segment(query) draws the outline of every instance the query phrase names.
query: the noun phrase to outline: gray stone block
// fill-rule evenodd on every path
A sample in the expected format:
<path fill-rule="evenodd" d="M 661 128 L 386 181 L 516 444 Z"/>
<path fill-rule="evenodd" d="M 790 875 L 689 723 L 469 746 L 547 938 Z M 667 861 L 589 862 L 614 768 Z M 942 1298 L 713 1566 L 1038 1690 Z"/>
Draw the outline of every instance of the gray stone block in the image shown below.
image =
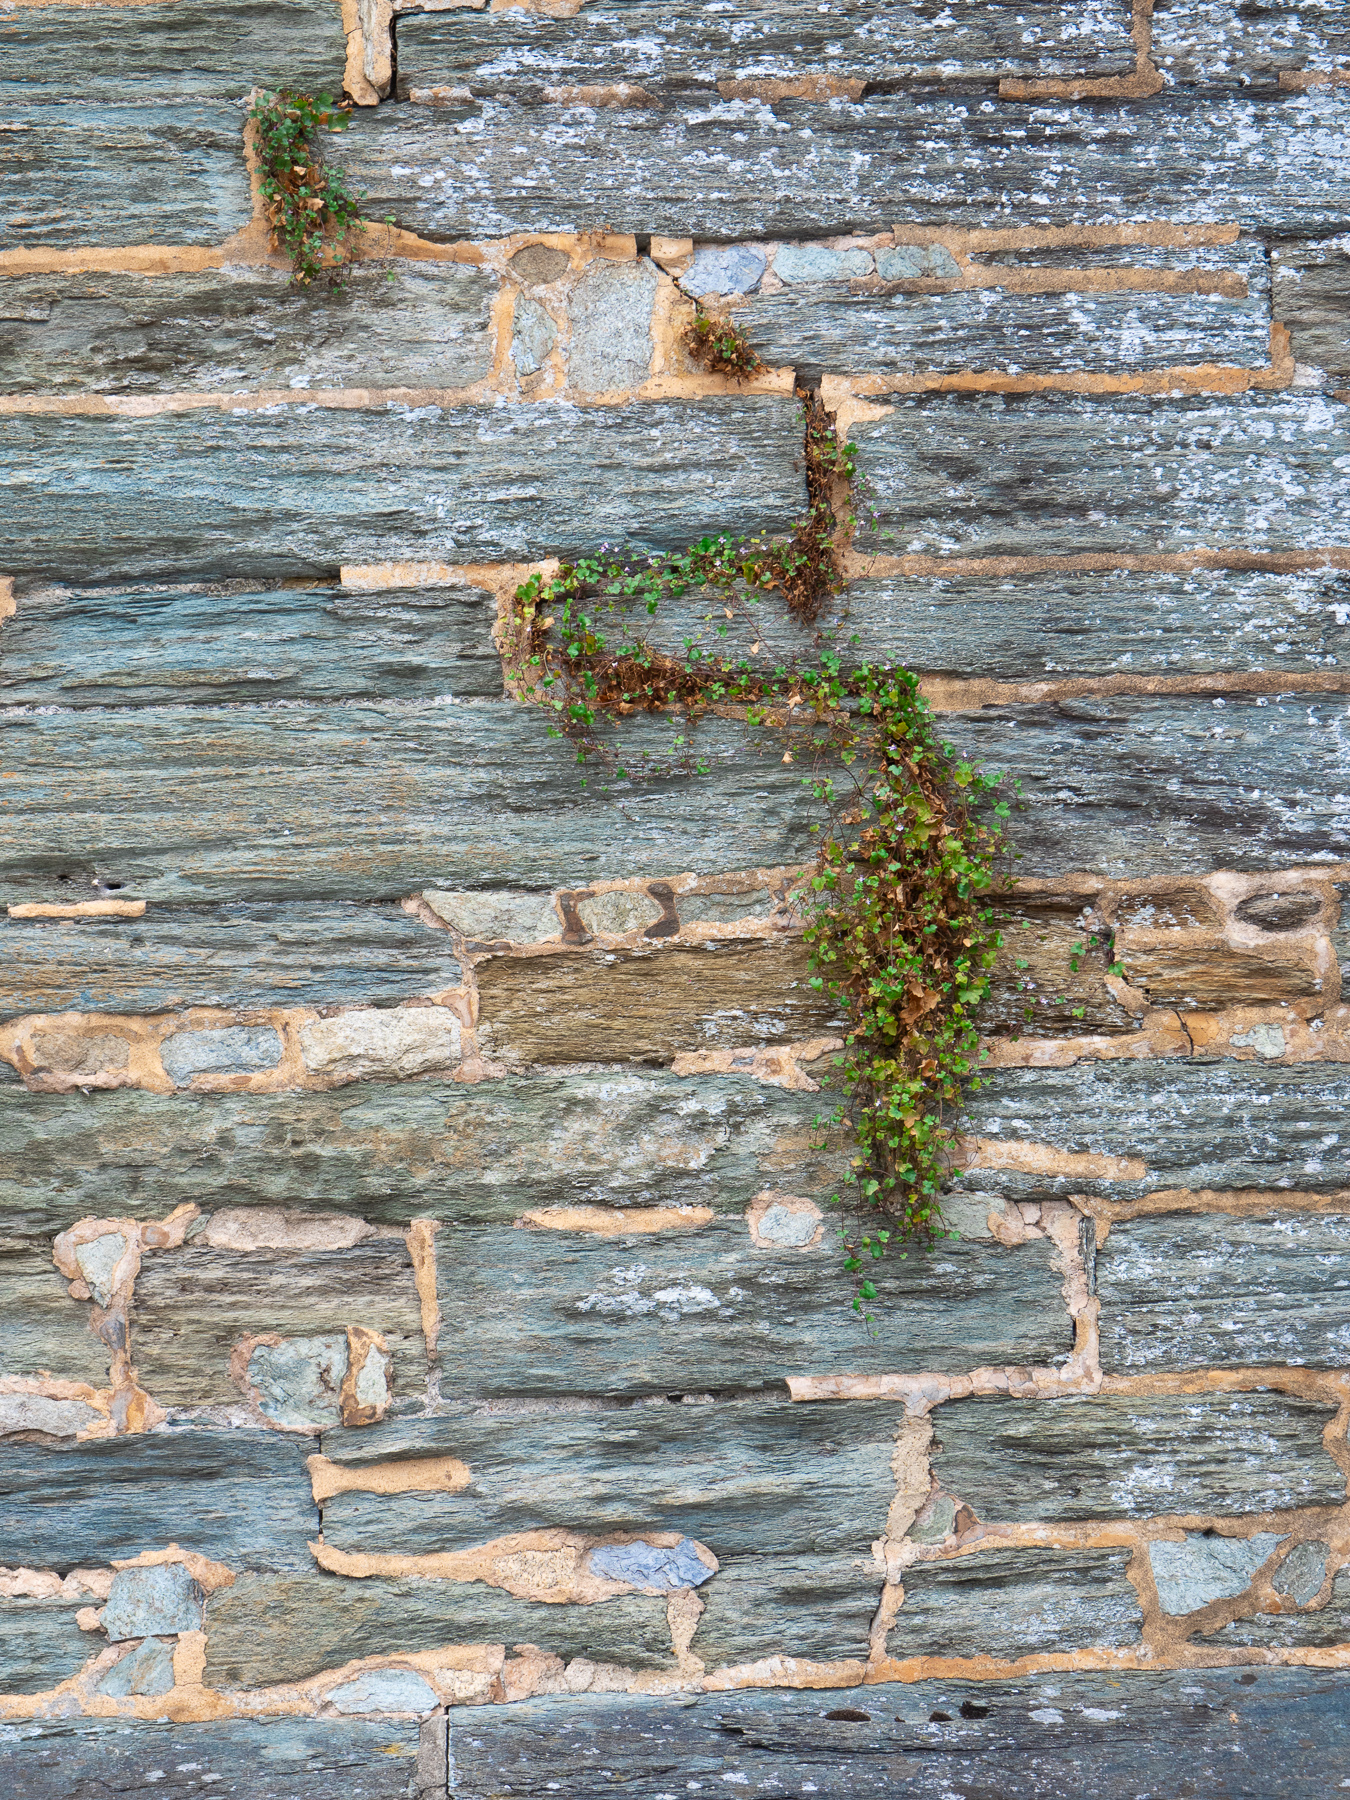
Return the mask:
<path fill-rule="evenodd" d="M 1298 1543 L 1289 1552 L 1272 1578 L 1272 1584 L 1277 1593 L 1286 1596 L 1296 1605 L 1305 1605 L 1314 1599 L 1324 1581 L 1329 1547 L 1326 1541 L 1313 1539 Z"/>
<path fill-rule="evenodd" d="M 873 274 L 875 264 L 872 254 L 863 248 L 840 251 L 814 244 L 786 244 L 778 250 L 774 259 L 774 271 L 781 281 L 794 285 L 840 282 Z"/>
<path fill-rule="evenodd" d="M 1269 0 L 1173 0 L 1157 8 L 1152 30 L 1152 59 L 1168 84 L 1198 84 L 1210 87 L 1274 86 L 1282 72 L 1325 70 L 1350 63 L 1350 20 L 1337 2 L 1289 7 Z"/>
<path fill-rule="evenodd" d="M 657 1548 L 641 1542 L 625 1545 L 614 1545 L 592 1550 L 587 1557 L 591 1573 L 605 1579 L 626 1582 L 637 1588 L 664 1591 L 698 1587 L 713 1577 L 713 1572 L 698 1556 L 694 1545 L 689 1539 L 683 1539 L 670 1549 Z"/>
<path fill-rule="evenodd" d="M 1137 1596 L 1125 1576 L 1128 1552 L 1091 1550 L 1010 1550 L 973 1553 L 953 1560 L 914 1564 L 903 1573 L 904 1600 L 887 1640 L 890 1657 L 925 1655 L 952 1657 L 987 1655 L 1012 1659 L 1048 1651 L 1058 1653 L 1092 1647 L 1124 1647 L 1138 1643 L 1141 1615 Z"/>
<path fill-rule="evenodd" d="M 1280 1542 L 1279 1533 L 1255 1533 L 1250 1539 L 1228 1538 L 1207 1532 L 1186 1534 L 1182 1542 L 1155 1541 L 1149 1544 L 1148 1554 L 1162 1610 L 1167 1614 L 1180 1617 L 1220 1599 L 1235 1597 L 1245 1592 L 1257 1570 L 1268 1560 Z"/>
<path fill-rule="evenodd" d="M 866 1659 L 869 1630 L 880 1599 L 882 1574 L 863 1545 L 851 1555 L 804 1554 L 785 1556 L 746 1556 L 729 1558 L 699 1595 L 705 1608 L 690 1648 L 713 1669 L 786 1656 L 829 1662 L 837 1658 Z"/>
<path fill-rule="evenodd" d="M 169 1692 L 174 1686 L 172 1646 L 159 1638 L 151 1637 L 122 1657 L 98 1683 L 96 1692 L 111 1698 L 138 1696 L 157 1697 Z"/>
<path fill-rule="evenodd" d="M 571 334 L 567 360 L 571 389 L 587 394 L 634 388 L 648 379 L 653 351 L 651 317 L 660 278 L 652 264 L 644 259 L 634 263 L 600 263 L 592 265 L 571 290 L 567 299 Z"/>
<path fill-rule="evenodd" d="M 1350 269 L 1343 238 L 1316 242 L 1283 241 L 1271 250 L 1272 291 L 1275 316 L 1289 327 L 1292 353 L 1297 362 L 1324 372 L 1333 379 L 1350 377 Z"/>
<path fill-rule="evenodd" d="M 691 265 L 678 279 L 685 292 L 697 298 L 748 293 L 756 287 L 767 265 L 766 253 L 755 245 L 735 245 L 725 248 L 706 246 L 699 247 Z"/>
<path fill-rule="evenodd" d="M 371 1670 L 331 1690 L 326 1698 L 342 1714 L 399 1713 L 429 1714 L 438 1706 L 437 1691 L 421 1676 L 411 1669 Z"/>
<path fill-rule="evenodd" d="M 179 1562 L 120 1570 L 114 1575 L 108 1601 L 103 1611 L 102 1625 L 111 1643 L 202 1629 L 204 1592 L 187 1567 Z"/>
<path fill-rule="evenodd" d="M 259 1410 L 282 1429 L 311 1433 L 340 1421 L 339 1394 L 348 1367 L 348 1344 L 344 1333 L 322 1337 L 302 1338 L 258 1347 L 250 1357 L 247 1371 L 249 1382 L 257 1390 Z"/>
<path fill-rule="evenodd" d="M 0 1694 L 10 1695 L 40 1693 L 54 1688 L 72 1676 L 103 1647 L 102 1640 L 82 1632 L 74 1619 L 81 1603 L 23 1598 L 0 1598 Z"/>
<path fill-rule="evenodd" d="M 451 892 L 426 888 L 421 898 L 449 926 L 470 941 L 485 943 L 502 941 L 530 944 L 556 938 L 561 934 L 562 926 L 550 895 L 501 892 Z"/>
<path fill-rule="evenodd" d="M 281 1039 L 275 1028 L 269 1027 L 236 1027 L 176 1032 L 163 1041 L 160 1054 L 164 1068 L 176 1085 L 186 1086 L 196 1074 L 228 1074 L 270 1070 L 279 1063 L 282 1053 Z"/>

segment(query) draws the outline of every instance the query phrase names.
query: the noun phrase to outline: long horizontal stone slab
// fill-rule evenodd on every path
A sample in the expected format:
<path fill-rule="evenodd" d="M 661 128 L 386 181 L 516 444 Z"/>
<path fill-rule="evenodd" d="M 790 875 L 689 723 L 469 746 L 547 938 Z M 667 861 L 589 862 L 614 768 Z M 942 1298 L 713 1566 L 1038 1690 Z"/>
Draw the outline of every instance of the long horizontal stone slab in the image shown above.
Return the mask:
<path fill-rule="evenodd" d="M 1010 1659 L 1046 1652 L 1058 1654 L 1077 1649 L 1130 1646 L 1138 1642 L 1141 1619 L 1138 1597 L 1125 1577 L 1129 1551 L 1039 1550 L 990 1551 L 947 1561 L 914 1564 L 903 1572 L 904 1599 L 887 1639 L 888 1654 L 894 1658 L 923 1655 L 962 1657 L 989 1655 Z"/>
<path fill-rule="evenodd" d="M 702 1206 L 739 1214 L 765 1186 L 809 1196 L 838 1181 L 843 1153 L 813 1126 L 830 1098 L 732 1077 L 690 1077 L 633 1069 L 616 1074 L 588 1073 L 460 1084 L 364 1084 L 327 1093 L 190 1096 L 118 1090 L 94 1094 L 44 1095 L 0 1088 L 0 1164 L 5 1168 L 7 1228 L 49 1238 L 83 1216 L 106 1216 L 111 1192 L 119 1210 L 138 1217 L 163 1217 L 174 1205 L 316 1207 L 403 1228 L 414 1215 L 506 1225 L 526 1211 L 551 1206 Z"/>
<path fill-rule="evenodd" d="M 0 101 L 4 106 L 42 98 L 64 106 L 75 100 L 247 98 L 253 88 L 276 89 L 283 86 L 340 96 L 346 52 L 341 10 L 334 0 L 162 0 L 159 4 L 22 7 L 7 13 L 0 25 Z"/>
<path fill-rule="evenodd" d="M 77 1673 L 84 1663 L 104 1645 L 103 1639 L 82 1632 L 74 1619 L 80 1603 L 22 1598 L 0 1599 L 0 1695 L 39 1693 L 50 1690 Z"/>
<path fill-rule="evenodd" d="M 882 1531 L 895 1488 L 891 1462 L 904 1408 L 886 1401 L 794 1406 L 780 1390 L 749 1398 L 698 1404 L 664 1401 L 573 1410 L 453 1406 L 435 1418 L 390 1420 L 361 1430 L 326 1432 L 320 1441 L 324 1455 L 374 1481 L 383 1462 L 410 1457 L 452 1455 L 469 1466 L 470 1484 L 457 1494 L 341 1492 L 324 1503 L 324 1542 L 345 1552 L 418 1555 L 477 1546 L 511 1533 L 554 1527 L 587 1533 L 677 1531 L 709 1547 L 718 1558 L 865 1555 Z M 698 1590 L 705 1602 L 716 1589 L 716 1577 Z"/>
<path fill-rule="evenodd" d="M 736 721 L 706 719 L 687 740 L 682 718 L 628 720 L 619 742 L 626 766 L 645 778 L 616 779 L 598 759 L 581 768 L 571 745 L 548 737 L 550 715 L 533 705 L 431 702 L 23 712 L 3 720 L 6 781 L 0 794 L 0 901 L 61 900 L 93 881 L 131 898 L 191 904 L 265 900 L 387 900 L 431 888 L 573 887 L 594 879 L 790 864 L 815 853 L 811 826 L 821 815 L 796 765 L 784 766 L 778 738 Z M 688 771 L 689 745 L 706 772 Z"/>
<path fill-rule="evenodd" d="M 5 133 L 0 148 L 0 192 L 6 209 L 0 231 L 0 251 L 48 247 L 218 243 L 248 224 L 253 211 L 243 148 L 244 108 L 232 102 L 185 101 L 165 104 L 97 103 L 49 104 L 21 102 L 5 108 Z M 118 8 L 119 27 L 134 9 Z"/>
<path fill-rule="evenodd" d="M 1191 83 L 1225 87 L 1275 84 L 1281 74 L 1312 70 L 1323 71 L 1350 63 L 1350 17 L 1338 0 L 1322 5 L 1291 8 L 1270 0 L 1176 0 L 1157 8 L 1152 21 L 1152 61 L 1169 84 Z"/>
<path fill-rule="evenodd" d="M 1139 1160 L 1145 1168 L 1137 1175 L 1127 1169 L 1037 1174 L 994 1168 L 974 1169 L 960 1185 L 1026 1199 L 1089 1193 L 1129 1199 L 1159 1189 L 1292 1189 L 1333 1193 L 1350 1186 L 1350 1146 L 1340 1140 L 1350 1088 L 1350 1068 L 1333 1062 L 1264 1066 L 1256 1061 L 1201 1064 L 1170 1060 L 1151 1062 L 1084 1062 L 1067 1069 L 991 1070 L 965 1099 L 965 1130 L 972 1136 L 1007 1143 L 1026 1142 L 1079 1156 Z"/>
<path fill-rule="evenodd" d="M 1295 549 L 1338 540 L 1331 523 L 1350 499 L 1350 410 L 1313 394 L 1158 399 L 1130 394 L 1096 398 L 1058 394 L 897 397 L 886 417 L 854 426 L 860 466 L 869 484 L 871 514 L 859 545 L 888 552 L 970 556 L 1071 554 L 1089 551 L 1178 552 L 1204 547 L 1251 551 Z"/>
<path fill-rule="evenodd" d="M 1276 98 L 1180 94 L 1144 102 L 980 102 L 899 94 L 849 101 L 725 99 L 673 93 L 660 107 L 450 99 L 444 106 L 382 108 L 361 116 L 326 152 L 364 197 L 364 214 L 443 241 L 524 231 L 584 230 L 602 216 L 613 230 L 716 239 L 807 238 L 907 224 L 970 227 L 1144 221 L 1240 223 L 1247 230 L 1302 235 L 1343 230 L 1347 219 L 1346 100 L 1332 88 Z"/>
<path fill-rule="evenodd" d="M 935 1413 L 934 1472 L 945 1490 L 987 1522 L 1153 1517 L 1162 1514 L 1238 1514 L 1342 1503 L 1346 1479 L 1323 1449 L 1321 1433 L 1330 1416 L 1327 1408 L 1280 1394 L 1238 1393 L 1159 1398 L 1112 1396 L 1031 1402 L 973 1399 L 946 1404 Z"/>
<path fill-rule="evenodd" d="M 239 1569 L 283 1570 L 312 1568 L 307 1542 L 316 1535 L 319 1522 L 304 1461 L 309 1442 L 270 1431 L 179 1429 L 94 1441 L 36 1453 L 30 1444 L 0 1444 L 0 1495 L 4 1503 L 4 1560 L 8 1566 L 58 1570 L 101 1566 L 175 1543 Z"/>
<path fill-rule="evenodd" d="M 1061 1285 L 1043 1246 L 1009 1252 L 989 1241 L 942 1241 L 934 1251 L 878 1264 L 875 1335 L 869 1335 L 851 1306 L 852 1289 L 829 1220 L 816 1250 L 757 1248 L 741 1220 L 720 1219 L 697 1231 L 650 1237 L 589 1238 L 580 1234 L 460 1228 L 437 1236 L 438 1286 L 443 1321 L 439 1354 L 445 1395 L 644 1394 L 761 1386 L 794 1375 L 969 1368 L 1009 1363 L 1046 1364 L 1063 1360 L 1071 1347 Z"/>
<path fill-rule="evenodd" d="M 240 593 L 195 589 L 73 592 L 59 588 L 24 598 L 5 626 L 0 698 L 2 704 L 70 708 L 371 697 L 384 699 L 497 698 L 503 693 L 502 664 L 491 635 L 496 611 L 490 594 L 469 585 L 364 592 L 322 587 Z"/>
<path fill-rule="evenodd" d="M 456 1644 L 532 1643 L 545 1652 L 632 1667 L 670 1666 L 674 1661 L 664 1602 L 635 1596 L 585 1606 L 531 1602 L 478 1582 L 351 1579 L 317 1571 L 306 1574 L 245 1574 L 209 1598 L 206 1616 L 208 1685 L 226 1689 L 259 1687 L 300 1680 L 363 1657 L 406 1654 Z"/>
<path fill-rule="evenodd" d="M 489 309 L 498 284 L 489 271 L 468 265 L 399 263 L 393 280 L 385 267 L 355 265 L 339 286 L 297 287 L 287 271 L 238 267 L 171 275 L 104 273 L 0 277 L 0 393 L 95 392 L 108 394 L 253 390 L 280 387 L 465 387 L 489 375 L 494 354 Z M 21 15 L 33 20 L 46 16 L 39 8 Z M 145 9 L 121 9 L 132 18 Z"/>
<path fill-rule="evenodd" d="M 154 1013 L 189 1006 L 245 1007 L 384 1003 L 436 993 L 459 984 L 462 972 L 447 933 L 431 930 L 394 904 L 338 904 L 266 903 L 148 909 L 141 919 L 0 920 L 0 1016 L 71 1011 Z"/>
<path fill-rule="evenodd" d="M 1127 1374 L 1157 1369 L 1275 1365 L 1343 1367 L 1350 1335 L 1345 1296 L 1350 1283 L 1350 1216 L 1280 1213 L 1273 1209 L 1260 1217 L 1195 1214 L 1136 1219 L 1118 1223 L 1095 1257 L 1101 1302 L 1101 1358 L 1106 1371 Z"/>
<path fill-rule="evenodd" d="M 0 425 L 7 529 L 0 550 L 8 573 L 66 582 L 120 583 L 142 579 L 262 579 L 334 574 L 339 564 L 413 560 L 479 562 L 596 551 L 602 542 L 655 552 L 684 548 L 708 532 L 782 531 L 805 509 L 798 406 L 793 397 L 737 395 L 697 401 L 580 408 L 557 405 L 437 407 L 334 411 L 299 402 L 255 411 L 166 413 L 136 420 L 14 415 Z"/>
<path fill-rule="evenodd" d="M 1350 282 L 1346 281 L 1350 262 L 1342 239 L 1318 242 L 1285 241 L 1271 251 L 1272 291 L 1275 315 L 1288 326 L 1292 353 L 1296 361 L 1325 372 L 1333 378 L 1350 376 Z"/>
<path fill-rule="evenodd" d="M 689 88 L 714 90 L 717 82 L 828 76 L 838 82 L 994 82 L 1002 76 L 1117 75 L 1134 69 L 1129 12 L 1119 0 L 1098 0 L 1071 16 L 1044 0 L 1010 11 L 961 1 L 941 8 L 915 0 L 879 12 L 863 0 L 840 0 L 823 11 L 811 0 L 771 6 L 740 0 L 713 14 L 700 6 L 663 7 L 654 0 L 610 0 L 567 19 L 528 14 L 401 12 L 398 21 L 398 97 L 433 87 L 470 87 L 475 95 L 526 92 L 549 86 L 637 83 L 652 93 Z"/>

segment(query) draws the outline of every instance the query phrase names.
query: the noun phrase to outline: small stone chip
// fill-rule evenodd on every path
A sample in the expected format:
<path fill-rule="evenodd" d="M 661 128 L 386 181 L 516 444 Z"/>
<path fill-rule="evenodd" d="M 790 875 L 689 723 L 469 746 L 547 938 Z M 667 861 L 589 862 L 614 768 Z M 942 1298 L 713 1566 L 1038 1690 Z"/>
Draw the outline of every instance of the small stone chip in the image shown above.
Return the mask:
<path fill-rule="evenodd" d="M 152 1636 L 119 1660 L 98 1685 L 98 1693 L 109 1697 L 158 1696 L 168 1693 L 174 1686 L 172 1652 L 168 1643 Z"/>
<path fill-rule="evenodd" d="M 274 1028 L 228 1027 L 219 1029 L 176 1032 L 162 1043 L 160 1054 L 165 1071 L 178 1086 L 187 1085 L 195 1074 L 227 1074 L 248 1073 L 272 1069 L 281 1061 L 282 1041 Z"/>
<path fill-rule="evenodd" d="M 438 1706 L 438 1696 L 429 1683 L 414 1671 L 401 1669 L 370 1671 L 330 1691 L 326 1697 L 339 1713 L 347 1714 L 407 1712 L 425 1715 Z"/>
<path fill-rule="evenodd" d="M 667 1591 L 696 1587 L 711 1578 L 713 1571 L 702 1561 L 692 1540 L 683 1537 L 673 1548 L 660 1548 L 641 1542 L 597 1548 L 590 1552 L 590 1572 L 605 1579 L 625 1582 L 635 1587 Z"/>
<path fill-rule="evenodd" d="M 112 1642 L 202 1629 L 204 1592 L 190 1571 L 181 1562 L 121 1569 L 114 1576 L 101 1624 Z"/>

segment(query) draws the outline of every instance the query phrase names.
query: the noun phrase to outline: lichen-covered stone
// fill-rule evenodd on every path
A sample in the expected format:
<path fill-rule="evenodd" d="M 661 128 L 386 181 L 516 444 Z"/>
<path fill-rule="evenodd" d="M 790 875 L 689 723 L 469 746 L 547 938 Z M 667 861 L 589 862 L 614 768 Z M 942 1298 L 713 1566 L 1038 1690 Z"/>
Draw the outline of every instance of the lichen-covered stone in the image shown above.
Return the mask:
<path fill-rule="evenodd" d="M 233 1027 L 180 1031 L 163 1040 L 160 1049 L 161 1060 L 166 1072 L 176 1085 L 185 1086 L 198 1074 L 212 1075 L 246 1073 L 273 1069 L 282 1058 L 281 1038 L 273 1027 L 262 1027 Z"/>
<path fill-rule="evenodd" d="M 349 1079 L 401 1077 L 454 1068 L 461 1058 L 461 1031 L 459 1019 L 445 1007 L 413 1006 L 387 1009 L 354 1009 L 305 1024 L 299 1034 L 302 1058 L 308 1073 Z"/>
<path fill-rule="evenodd" d="M 1253 83 L 1273 86 L 1281 73 L 1308 70 L 1325 70 L 1350 63 L 1350 25 L 1343 7 L 1334 3 L 1291 7 L 1274 0 L 1174 0 L 1157 8 L 1153 19 L 1151 57 L 1167 83 L 1246 88 Z"/>
<path fill-rule="evenodd" d="M 74 1618 L 81 1602 L 43 1600 L 0 1597 L 0 1695 L 33 1694 L 53 1689 L 76 1673 L 102 1647 L 102 1640 L 81 1632 Z"/>
<path fill-rule="evenodd" d="M 1127 1551 L 1037 1549 L 980 1552 L 951 1560 L 914 1564 L 903 1572 L 904 1600 L 887 1639 L 888 1652 L 893 1658 L 927 1654 L 948 1657 L 987 1655 L 1012 1659 L 1052 1650 L 1056 1653 L 1092 1647 L 1118 1647 L 1137 1644 L 1141 1620 L 1138 1598 L 1126 1578 Z"/>
<path fill-rule="evenodd" d="M 114 1576 L 109 1598 L 102 1615 L 102 1626 L 110 1641 L 114 1642 L 202 1629 L 204 1591 L 186 1566 L 178 1562 L 144 1567 L 119 1569 Z"/>
<path fill-rule="evenodd" d="M 1279 1533 L 1261 1532 L 1247 1539 L 1223 1537 L 1207 1532 L 1189 1532 L 1181 1542 L 1157 1541 L 1149 1543 L 1148 1556 L 1163 1613 L 1183 1616 L 1216 1600 L 1243 1594 L 1258 1569 L 1270 1558 L 1280 1541 Z"/>

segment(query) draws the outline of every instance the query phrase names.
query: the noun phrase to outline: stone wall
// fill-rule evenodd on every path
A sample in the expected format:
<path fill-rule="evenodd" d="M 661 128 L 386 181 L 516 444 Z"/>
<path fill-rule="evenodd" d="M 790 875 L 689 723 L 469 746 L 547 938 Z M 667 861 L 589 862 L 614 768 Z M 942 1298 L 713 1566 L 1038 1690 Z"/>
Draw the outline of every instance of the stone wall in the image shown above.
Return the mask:
<path fill-rule="evenodd" d="M 648 0 L 342 0 L 0 0 L 0 900 L 0 1765 L 15 1796 L 207 1792 L 254 1800 L 747 1791 L 767 1795 L 1320 1797 L 1350 1785 L 1350 1306 L 1347 709 L 1350 686 L 1350 8 L 1225 0 L 663 6 Z M 761 668 L 836 649 L 915 668 L 954 745 L 1021 782 L 1018 876 L 944 1241 L 881 1266 L 872 1335 L 852 1311 L 830 1211 L 850 1149 L 828 1116 L 843 1019 L 812 988 L 794 892 L 820 816 L 779 738 L 735 707 L 684 716 L 625 719 L 622 763 L 579 767 L 502 651 L 516 585 L 605 543 L 660 555 L 717 532 L 785 534 L 806 507 L 805 402 L 857 446 L 866 505 L 839 547 L 846 590 L 808 627 L 779 600 L 651 622 L 657 650 L 715 637 Z M 248 100 L 283 82 L 357 102 L 350 130 L 323 143 L 369 220 L 345 286 L 297 289 L 263 219 Z M 702 372 L 685 344 L 695 302 L 740 324 L 766 365 L 745 381 Z"/>

